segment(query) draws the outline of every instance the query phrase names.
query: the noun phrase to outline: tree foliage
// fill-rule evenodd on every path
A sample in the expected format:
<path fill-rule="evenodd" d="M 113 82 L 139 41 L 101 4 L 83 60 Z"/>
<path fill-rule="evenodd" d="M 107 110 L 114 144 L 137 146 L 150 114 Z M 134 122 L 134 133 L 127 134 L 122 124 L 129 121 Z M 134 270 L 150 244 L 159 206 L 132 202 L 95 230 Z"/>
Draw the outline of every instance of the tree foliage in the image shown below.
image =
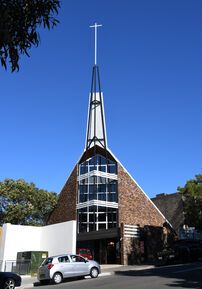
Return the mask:
<path fill-rule="evenodd" d="M 41 26 L 49 29 L 54 27 L 59 21 L 53 15 L 58 14 L 58 10 L 60 6 L 60 0 L 0 0 L 0 55 L 1 65 L 5 68 L 7 68 L 7 63 L 9 62 L 12 72 L 19 69 L 19 58 L 21 54 L 25 54 L 29 57 L 29 49 L 33 46 L 38 46 L 40 41 L 39 34 L 36 30 Z"/>
<path fill-rule="evenodd" d="M 10 179 L 6 179 L 2 182 L 0 182 L 0 226 L 4 223 L 8 223 L 24 225 L 44 225 L 48 216 L 57 204 L 58 199 L 58 195 L 55 193 L 49 192 L 45 190 L 37 188 L 34 183 L 26 183 L 23 179 L 15 180 Z"/>
<path fill-rule="evenodd" d="M 202 175 L 200 174 L 195 176 L 195 179 L 194 179 L 187 181 L 184 187 L 178 187 L 178 191 L 182 194 L 184 203 L 185 223 L 185 224 L 189 226 L 194 227 L 197 229 L 202 229 Z"/>

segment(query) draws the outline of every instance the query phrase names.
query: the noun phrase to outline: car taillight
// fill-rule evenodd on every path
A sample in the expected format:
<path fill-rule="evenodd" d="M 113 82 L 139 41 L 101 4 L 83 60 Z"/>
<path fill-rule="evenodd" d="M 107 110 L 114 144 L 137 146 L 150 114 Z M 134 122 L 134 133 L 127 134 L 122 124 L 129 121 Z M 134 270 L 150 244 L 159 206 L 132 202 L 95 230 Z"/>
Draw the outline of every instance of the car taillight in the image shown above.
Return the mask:
<path fill-rule="evenodd" d="M 55 264 L 48 264 L 47 268 L 50 270 L 54 265 Z"/>

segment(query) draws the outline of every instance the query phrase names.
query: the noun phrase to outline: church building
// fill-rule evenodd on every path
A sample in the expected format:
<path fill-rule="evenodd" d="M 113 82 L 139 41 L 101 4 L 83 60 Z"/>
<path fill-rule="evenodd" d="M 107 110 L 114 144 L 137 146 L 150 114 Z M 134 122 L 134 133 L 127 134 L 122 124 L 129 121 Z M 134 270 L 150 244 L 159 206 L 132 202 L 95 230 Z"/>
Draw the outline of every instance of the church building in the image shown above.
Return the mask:
<path fill-rule="evenodd" d="M 103 97 L 103 93 L 101 89 L 99 67 L 95 61 L 92 71 L 92 80 L 90 93 L 85 148 L 81 157 L 74 167 L 60 194 L 58 204 L 48 219 L 47 224 L 53 224 L 72 220 L 76 220 L 77 224 L 77 248 L 90 248 L 94 255 L 94 259 L 98 261 L 102 264 L 130 264 L 140 262 L 151 257 L 160 245 L 162 238 L 162 227 L 166 220 L 164 216 L 145 193 L 108 147 L 107 141 Z M 95 23 L 95 32 L 97 28 Z"/>

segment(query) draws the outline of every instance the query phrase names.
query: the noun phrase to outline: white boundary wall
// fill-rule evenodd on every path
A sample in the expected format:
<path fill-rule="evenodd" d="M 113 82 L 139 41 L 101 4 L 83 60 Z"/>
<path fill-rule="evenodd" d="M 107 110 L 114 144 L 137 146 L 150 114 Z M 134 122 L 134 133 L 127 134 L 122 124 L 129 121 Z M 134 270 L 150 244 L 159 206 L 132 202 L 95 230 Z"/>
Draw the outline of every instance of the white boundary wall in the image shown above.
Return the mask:
<path fill-rule="evenodd" d="M 17 225 L 13 225 L 8 223 L 3 225 L 3 235 L 0 241 L 0 271 L 3 271 L 5 261 L 16 260 L 17 256 L 17 252 L 28 251 L 48 251 L 48 256 L 67 253 L 76 253 L 76 221 L 69 221 L 65 222 L 47 226 L 41 227 L 29 226 Z"/>

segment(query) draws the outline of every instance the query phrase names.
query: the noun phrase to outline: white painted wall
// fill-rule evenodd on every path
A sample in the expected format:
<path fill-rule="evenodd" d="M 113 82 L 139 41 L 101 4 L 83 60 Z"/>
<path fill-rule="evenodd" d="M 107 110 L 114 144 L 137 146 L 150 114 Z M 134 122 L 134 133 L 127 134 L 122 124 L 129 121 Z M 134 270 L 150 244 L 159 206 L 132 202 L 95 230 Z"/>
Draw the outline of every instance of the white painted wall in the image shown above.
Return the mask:
<path fill-rule="evenodd" d="M 71 253 L 75 254 L 76 252 L 76 221 L 68 221 L 70 222 L 65 222 L 47 226 L 42 227 L 41 242 L 41 250 L 43 251 L 47 251 L 49 252 L 49 256 L 54 255 L 56 255 L 66 253 Z"/>
<path fill-rule="evenodd" d="M 28 251 L 48 251 L 49 256 L 71 252 L 76 254 L 76 221 L 70 221 L 42 227 L 28 226 L 5 224 L 3 226 L 3 234 L 0 245 L 0 271 L 3 270 L 5 261 L 16 260 L 17 252 Z"/>

